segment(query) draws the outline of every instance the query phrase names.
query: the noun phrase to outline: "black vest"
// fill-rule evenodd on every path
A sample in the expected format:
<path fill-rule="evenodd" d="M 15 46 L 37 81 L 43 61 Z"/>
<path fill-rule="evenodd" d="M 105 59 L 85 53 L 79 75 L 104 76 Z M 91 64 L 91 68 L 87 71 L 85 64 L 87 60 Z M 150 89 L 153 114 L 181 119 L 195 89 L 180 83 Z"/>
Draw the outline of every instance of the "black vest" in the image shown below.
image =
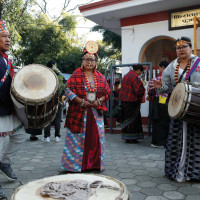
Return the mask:
<path fill-rule="evenodd" d="M 10 115 L 12 113 L 14 106 L 13 108 L 13 103 L 11 99 L 10 92 L 11 83 L 12 79 L 10 75 L 8 75 L 8 76 L 3 84 L 3 85 L 0 86 L 0 116 Z M 0 80 L 2 79 L 5 74 L 6 70 L 7 67 L 3 57 L 1 55 L 0 57 Z"/>

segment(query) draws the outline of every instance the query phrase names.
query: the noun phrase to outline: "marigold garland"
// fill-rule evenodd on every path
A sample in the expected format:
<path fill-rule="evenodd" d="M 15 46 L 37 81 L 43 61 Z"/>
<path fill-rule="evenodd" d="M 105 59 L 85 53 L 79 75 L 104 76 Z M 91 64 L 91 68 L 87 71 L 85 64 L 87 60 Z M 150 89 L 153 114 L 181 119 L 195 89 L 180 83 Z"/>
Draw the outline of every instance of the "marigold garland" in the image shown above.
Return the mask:
<path fill-rule="evenodd" d="M 175 69 L 175 75 L 174 76 L 176 84 L 180 83 L 179 82 L 178 77 L 179 66 L 180 68 L 180 63 L 178 60 L 178 63 Z M 190 59 L 187 66 L 186 65 L 187 68 L 186 73 L 186 77 L 188 73 L 189 73 L 190 69 L 190 62 L 191 64 Z"/>
<path fill-rule="evenodd" d="M 95 85 L 94 89 L 91 88 L 89 82 L 86 72 L 84 72 L 84 77 L 86 82 L 86 86 L 87 86 L 89 92 L 94 92 L 92 93 L 96 92 L 97 88 L 97 79 L 95 73 L 94 76 L 94 85 Z"/>

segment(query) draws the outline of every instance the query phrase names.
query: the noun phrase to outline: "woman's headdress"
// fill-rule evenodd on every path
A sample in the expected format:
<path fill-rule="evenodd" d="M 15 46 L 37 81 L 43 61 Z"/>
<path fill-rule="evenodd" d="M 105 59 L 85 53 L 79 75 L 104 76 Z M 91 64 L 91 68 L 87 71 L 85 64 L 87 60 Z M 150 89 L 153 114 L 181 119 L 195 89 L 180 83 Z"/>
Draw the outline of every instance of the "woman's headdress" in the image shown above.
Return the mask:
<path fill-rule="evenodd" d="M 91 60 L 91 58 L 97 60 L 98 55 L 97 54 L 97 53 L 99 49 L 99 44 L 95 41 L 88 41 L 85 46 L 83 50 L 83 54 L 82 59 L 86 59 L 90 58 Z M 83 65 L 81 67 L 83 70 Z M 98 65 L 96 65 L 95 70 L 97 66 Z"/>
<path fill-rule="evenodd" d="M 83 50 L 83 57 L 84 59 L 84 55 L 87 54 L 91 55 L 92 57 L 94 55 L 96 58 L 97 60 L 98 55 L 97 57 L 97 53 L 99 49 L 99 44 L 95 41 L 88 41 L 85 45 L 85 46 Z"/>
<path fill-rule="evenodd" d="M 176 44 L 174 45 L 179 46 L 183 45 L 183 43 L 186 43 L 190 45 L 191 45 L 191 40 L 187 37 L 180 37 L 182 38 L 178 38 L 176 41 Z"/>
<path fill-rule="evenodd" d="M 9 32 L 7 28 L 6 21 L 4 20 L 0 20 L 0 33 L 9 33 Z"/>

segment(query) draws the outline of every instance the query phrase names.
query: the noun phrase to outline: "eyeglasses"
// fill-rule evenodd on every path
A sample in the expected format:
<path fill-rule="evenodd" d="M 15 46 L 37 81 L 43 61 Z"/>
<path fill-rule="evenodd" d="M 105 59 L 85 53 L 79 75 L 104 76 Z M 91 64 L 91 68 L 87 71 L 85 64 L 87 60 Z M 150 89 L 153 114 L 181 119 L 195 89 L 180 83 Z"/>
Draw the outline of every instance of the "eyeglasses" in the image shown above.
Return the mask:
<path fill-rule="evenodd" d="M 96 62 L 96 60 L 90 59 L 82 59 L 85 60 L 87 62 Z"/>
<path fill-rule="evenodd" d="M 176 50 L 186 49 L 189 45 L 185 45 L 181 47 L 176 47 Z"/>

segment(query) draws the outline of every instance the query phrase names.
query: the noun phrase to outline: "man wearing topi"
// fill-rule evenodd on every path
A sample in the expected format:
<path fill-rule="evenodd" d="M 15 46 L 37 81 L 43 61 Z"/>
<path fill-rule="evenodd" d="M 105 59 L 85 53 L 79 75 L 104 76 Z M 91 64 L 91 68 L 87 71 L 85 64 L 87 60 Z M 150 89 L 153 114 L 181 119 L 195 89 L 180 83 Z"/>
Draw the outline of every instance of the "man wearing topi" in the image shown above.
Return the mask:
<path fill-rule="evenodd" d="M 26 139 L 25 135 L 25 131 L 21 122 L 14 113 L 14 107 L 11 99 L 10 92 L 11 82 L 14 75 L 14 67 L 8 57 L 6 53 L 9 50 L 11 41 L 10 35 L 4 20 L 0 21 L 0 169 L 3 174 L 10 180 L 16 180 L 17 178 L 13 171 L 11 167 L 12 161 L 14 154 L 25 140 Z M 5 195 L 0 185 L 0 199 L 4 199 Z M 5 144 L 6 136 L 9 136 L 9 142 L 6 147 Z"/>

